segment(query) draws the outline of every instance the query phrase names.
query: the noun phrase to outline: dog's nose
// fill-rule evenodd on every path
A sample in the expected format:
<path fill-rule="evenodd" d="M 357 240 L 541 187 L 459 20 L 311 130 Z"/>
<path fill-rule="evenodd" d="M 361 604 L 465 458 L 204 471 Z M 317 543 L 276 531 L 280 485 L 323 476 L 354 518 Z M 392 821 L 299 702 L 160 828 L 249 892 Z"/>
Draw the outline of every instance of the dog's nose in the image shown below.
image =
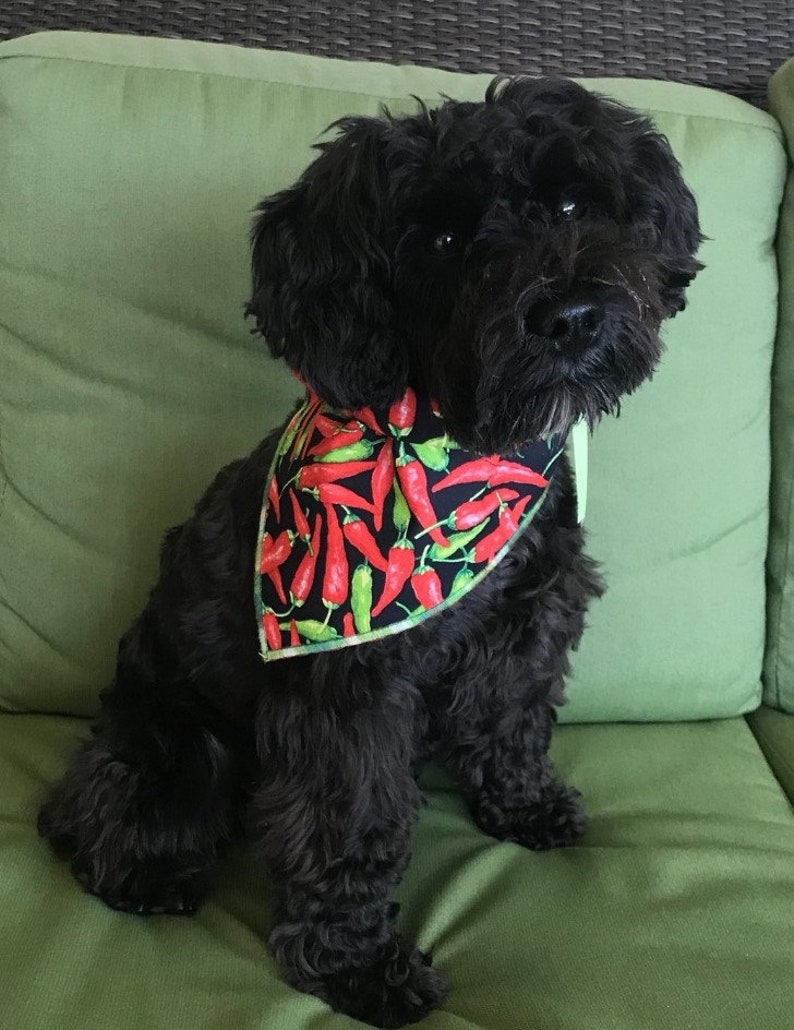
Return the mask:
<path fill-rule="evenodd" d="M 531 309 L 526 320 L 527 329 L 534 334 L 547 338 L 555 350 L 568 356 L 574 357 L 586 350 L 596 340 L 604 318 L 604 308 L 601 302 L 590 295 L 574 294 L 560 301 L 542 302 Z"/>

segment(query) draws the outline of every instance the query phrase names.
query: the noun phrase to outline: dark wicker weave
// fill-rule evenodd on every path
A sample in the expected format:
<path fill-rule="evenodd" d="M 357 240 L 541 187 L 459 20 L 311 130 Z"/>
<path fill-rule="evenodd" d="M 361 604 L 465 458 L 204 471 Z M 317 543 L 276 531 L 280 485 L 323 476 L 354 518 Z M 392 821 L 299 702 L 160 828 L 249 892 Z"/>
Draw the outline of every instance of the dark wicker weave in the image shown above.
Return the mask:
<path fill-rule="evenodd" d="M 282 3 L 131 0 L 0 0 L 0 38 L 46 29 L 79 29 L 201 39 L 349 58 L 432 65 L 457 70 L 655 77 L 712 86 L 763 105 L 768 76 L 794 52 L 794 0 L 586 0 L 582 3 L 566 3 L 562 0 L 356 0 L 350 3 L 303 0 Z"/>

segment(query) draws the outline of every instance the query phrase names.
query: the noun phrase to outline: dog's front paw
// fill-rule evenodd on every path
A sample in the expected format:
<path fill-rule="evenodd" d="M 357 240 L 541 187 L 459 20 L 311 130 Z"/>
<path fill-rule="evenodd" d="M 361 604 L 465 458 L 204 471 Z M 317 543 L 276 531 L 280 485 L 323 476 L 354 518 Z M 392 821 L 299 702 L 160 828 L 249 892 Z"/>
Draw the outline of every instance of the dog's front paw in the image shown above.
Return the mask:
<path fill-rule="evenodd" d="M 205 889 L 189 880 L 154 885 L 134 886 L 131 890 L 124 885 L 113 890 L 97 889 L 85 875 L 75 870 L 75 877 L 85 889 L 99 898 L 109 907 L 115 910 L 137 915 L 163 914 L 172 915 L 192 915 L 199 909 L 206 893 Z"/>
<path fill-rule="evenodd" d="M 163 864 L 151 861 L 133 868 L 126 865 L 120 865 L 104 874 L 94 861 L 78 857 L 73 860 L 72 869 L 74 876 L 84 889 L 100 899 L 112 909 L 138 915 L 158 914 L 181 915 L 192 915 L 198 910 L 207 892 L 207 878 L 199 873 L 178 871 Z"/>
<path fill-rule="evenodd" d="M 579 803 L 580 791 L 555 782 L 538 802 L 507 810 L 489 801 L 482 800 L 478 803 L 475 815 L 478 825 L 488 834 L 502 840 L 516 842 L 530 849 L 538 851 L 573 845 L 586 831 L 588 820 Z"/>
<path fill-rule="evenodd" d="M 377 1027 L 395 1028 L 418 1021 L 443 1001 L 449 991 L 446 976 L 432 967 L 427 956 L 398 937 L 392 941 L 386 954 L 378 961 L 366 967 L 345 969 L 323 978 L 321 991 L 316 991 L 332 1008 Z"/>

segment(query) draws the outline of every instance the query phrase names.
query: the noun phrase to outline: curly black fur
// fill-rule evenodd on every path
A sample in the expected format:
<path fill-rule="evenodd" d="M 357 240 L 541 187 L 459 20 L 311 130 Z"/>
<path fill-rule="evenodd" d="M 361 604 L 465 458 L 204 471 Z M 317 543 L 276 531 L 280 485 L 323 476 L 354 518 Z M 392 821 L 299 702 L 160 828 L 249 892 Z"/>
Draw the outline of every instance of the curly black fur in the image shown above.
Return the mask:
<path fill-rule="evenodd" d="M 560 782 L 547 756 L 550 734 L 588 604 L 603 588 L 576 521 L 571 475 L 564 463 L 553 480 L 547 501 L 506 559 L 457 605 L 401 634 L 355 647 L 265 665 L 258 654 L 251 574 L 263 487 L 279 429 L 247 458 L 223 468 L 187 523 L 169 532 L 163 544 L 160 577 L 141 616 L 120 643 L 117 670 L 91 735 L 41 809 L 38 826 L 87 889 L 115 908 L 136 912 L 192 912 L 200 902 L 225 844 L 243 834 L 255 843 L 278 888 L 278 916 L 268 944 L 292 984 L 378 1027 L 415 1021 L 445 998 L 446 978 L 396 930 L 397 906 L 389 899 L 409 860 L 411 829 L 419 807 L 418 769 L 429 757 L 451 768 L 485 832 L 538 850 L 573 843 L 586 828 L 576 791 Z M 347 407 L 393 401 L 409 384 L 438 396 L 450 431 L 475 452 L 512 451 L 531 438 L 566 429 L 581 415 L 594 422 L 651 375 L 660 357 L 659 325 L 684 306 L 684 290 L 699 267 L 694 257 L 700 238 L 695 204 L 664 138 L 636 113 L 563 80 L 494 81 L 482 104 L 453 102 L 406 117 L 349 118 L 293 187 L 263 202 L 254 232 L 252 313 L 270 345 L 328 401 Z"/>

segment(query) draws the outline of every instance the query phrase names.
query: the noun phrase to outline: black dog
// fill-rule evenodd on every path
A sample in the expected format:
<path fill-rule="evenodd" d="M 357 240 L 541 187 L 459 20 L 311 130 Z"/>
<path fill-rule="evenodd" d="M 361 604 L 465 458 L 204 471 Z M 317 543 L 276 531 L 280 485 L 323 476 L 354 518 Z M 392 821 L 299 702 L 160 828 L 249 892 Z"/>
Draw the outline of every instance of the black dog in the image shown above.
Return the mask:
<path fill-rule="evenodd" d="M 114 908 L 132 912 L 191 912 L 199 904 L 223 846 L 242 833 L 255 842 L 278 889 L 278 916 L 268 943 L 291 983 L 347 1013 L 381 1027 L 415 1021 L 445 997 L 446 979 L 395 928 L 397 906 L 388 899 L 408 863 L 411 831 L 420 803 L 416 769 L 429 757 L 452 770 L 484 832 L 537 850 L 574 843 L 586 827 L 576 791 L 560 782 L 547 756 L 552 724 L 588 603 L 602 588 L 593 562 L 584 555 L 569 467 L 561 459 L 540 511 L 499 565 L 455 605 L 408 630 L 373 642 L 266 664 L 260 657 L 251 584 L 261 502 L 278 432 L 245 459 L 224 467 L 188 522 L 166 534 L 159 578 L 146 608 L 120 643 L 116 675 L 89 739 L 41 810 L 39 828 L 86 888 Z M 661 355 L 660 323 L 684 308 L 684 291 L 700 267 L 694 256 L 700 241 L 696 206 L 666 141 L 639 114 L 565 80 L 495 80 L 482 103 L 451 102 L 407 117 L 349 117 L 294 186 L 262 203 L 254 233 L 252 312 L 270 347 L 325 401 L 341 409 L 392 404 L 408 387 L 437 399 L 447 432 L 474 455 L 513 454 L 528 441 L 566 432 L 580 416 L 593 424 L 651 375 Z"/>

